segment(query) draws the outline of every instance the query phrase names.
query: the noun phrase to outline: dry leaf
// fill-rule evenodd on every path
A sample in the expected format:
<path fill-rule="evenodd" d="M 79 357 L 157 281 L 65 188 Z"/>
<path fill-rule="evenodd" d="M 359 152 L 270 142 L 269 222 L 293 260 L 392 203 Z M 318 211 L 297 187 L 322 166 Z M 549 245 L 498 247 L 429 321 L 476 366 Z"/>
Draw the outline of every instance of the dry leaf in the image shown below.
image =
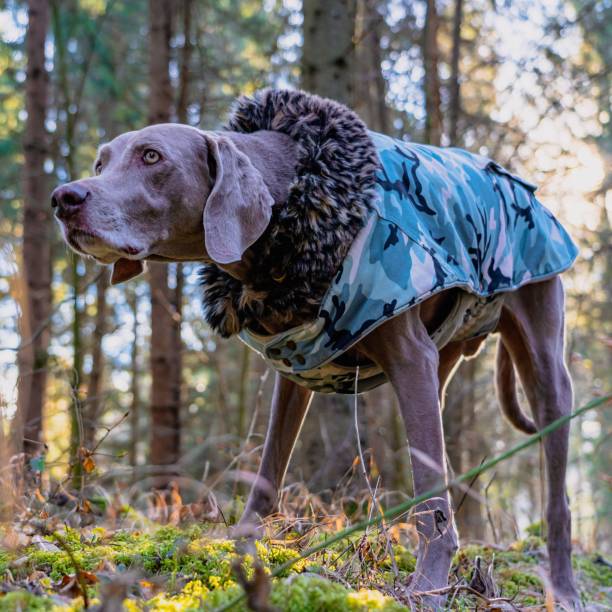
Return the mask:
<path fill-rule="evenodd" d="M 95 462 L 92 457 L 90 455 L 83 457 L 82 464 L 83 468 L 87 474 L 91 473 L 95 470 L 96 466 Z"/>

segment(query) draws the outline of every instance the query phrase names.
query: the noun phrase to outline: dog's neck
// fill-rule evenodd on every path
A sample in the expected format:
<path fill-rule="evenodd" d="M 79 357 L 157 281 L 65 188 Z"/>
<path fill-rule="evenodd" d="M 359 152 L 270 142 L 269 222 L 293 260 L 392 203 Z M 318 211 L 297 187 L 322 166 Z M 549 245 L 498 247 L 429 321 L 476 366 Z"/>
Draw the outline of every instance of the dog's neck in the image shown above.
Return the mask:
<path fill-rule="evenodd" d="M 235 334 L 245 328 L 277 331 L 316 319 L 322 300 L 352 243 L 369 215 L 379 161 L 376 149 L 362 121 L 349 109 L 335 102 L 298 91 L 265 90 L 250 98 L 241 98 L 236 102 L 224 133 L 245 154 L 260 172 L 274 199 L 272 217 L 264 235 L 244 253 L 251 256 L 244 266 L 230 270 L 212 263 L 204 265 L 201 272 L 206 318 L 213 329 L 225 337 Z"/>
<path fill-rule="evenodd" d="M 297 143 L 289 136 L 283 133 L 265 130 L 251 133 L 243 133 L 230 131 L 221 133 L 231 140 L 236 147 L 247 156 L 256 169 L 260 172 L 267 187 L 274 200 L 275 205 L 281 205 L 286 202 L 289 192 L 289 188 L 295 177 L 297 158 Z"/>

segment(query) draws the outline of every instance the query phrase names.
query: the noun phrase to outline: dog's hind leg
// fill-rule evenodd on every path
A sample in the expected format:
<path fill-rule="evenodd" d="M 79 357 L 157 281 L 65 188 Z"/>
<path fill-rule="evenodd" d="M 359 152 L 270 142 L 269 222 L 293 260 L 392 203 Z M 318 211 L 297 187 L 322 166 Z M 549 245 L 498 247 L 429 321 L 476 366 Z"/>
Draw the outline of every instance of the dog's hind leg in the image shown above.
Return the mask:
<path fill-rule="evenodd" d="M 398 398 L 409 442 L 415 495 L 421 494 L 446 483 L 445 457 L 441 413 L 438 392 L 438 352 L 419 316 L 419 308 L 414 308 L 391 319 L 372 332 L 358 345 L 358 349 L 379 365 L 388 377 Z M 439 496 L 417 506 L 417 530 L 419 534 L 419 548 L 416 568 L 409 586 L 411 592 L 422 592 L 446 587 L 452 557 L 457 548 L 457 538 L 447 492 Z M 427 597 L 426 605 L 441 606 L 443 597 Z"/>
<path fill-rule="evenodd" d="M 564 297 L 562 284 L 559 276 L 550 280 L 527 285 L 506 296 L 499 327 L 504 345 L 508 350 L 518 372 L 538 429 L 569 413 L 572 408 L 572 389 L 571 382 L 564 360 Z M 576 607 L 580 607 L 580 600 L 574 584 L 571 562 L 571 518 L 565 487 L 569 438 L 569 423 L 544 438 L 548 492 L 546 515 L 548 534 L 548 545 L 552 585 L 558 598 Z"/>
<path fill-rule="evenodd" d="M 312 398 L 313 392 L 277 374 L 276 375 L 268 428 L 265 440 L 261 464 L 250 494 L 240 524 L 255 522 L 276 510 L 278 493 L 281 487 L 294 446 Z"/>

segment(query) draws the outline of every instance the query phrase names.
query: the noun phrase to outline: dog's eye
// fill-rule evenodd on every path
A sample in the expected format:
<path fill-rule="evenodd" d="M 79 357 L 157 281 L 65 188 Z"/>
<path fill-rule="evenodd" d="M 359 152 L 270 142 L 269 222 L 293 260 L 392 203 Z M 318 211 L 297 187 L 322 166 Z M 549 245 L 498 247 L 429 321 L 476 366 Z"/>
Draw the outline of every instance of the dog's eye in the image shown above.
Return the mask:
<path fill-rule="evenodd" d="M 161 158 L 160 154 L 156 151 L 152 149 L 147 149 L 143 155 L 143 160 L 146 164 L 151 165 L 157 163 Z"/>
<path fill-rule="evenodd" d="M 98 175 L 101 173 L 102 169 L 102 164 L 103 163 L 99 162 L 95 164 L 94 171 L 97 176 Z"/>

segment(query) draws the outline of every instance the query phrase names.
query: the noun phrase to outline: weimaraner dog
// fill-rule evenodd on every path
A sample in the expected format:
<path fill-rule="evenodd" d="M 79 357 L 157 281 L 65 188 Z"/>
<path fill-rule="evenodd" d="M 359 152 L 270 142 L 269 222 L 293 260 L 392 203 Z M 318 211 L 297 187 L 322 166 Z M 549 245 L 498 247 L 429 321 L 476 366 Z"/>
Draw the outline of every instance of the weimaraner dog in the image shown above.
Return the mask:
<path fill-rule="evenodd" d="M 487 330 L 476 335 L 454 333 L 443 342 L 435 339 L 435 332 L 452 314 L 467 284 L 440 285 L 441 274 L 455 264 L 459 272 L 465 264 L 450 256 L 430 267 L 439 284 L 430 293 L 355 333 L 340 333 L 339 322 L 345 307 L 331 313 L 321 307 L 328 289 L 359 258 L 350 248 L 366 230 L 359 213 L 351 217 L 347 210 L 369 213 L 362 196 L 379 189 L 390 197 L 397 193 L 433 218 L 423 197 L 434 178 L 418 181 L 419 173 L 438 155 L 425 148 L 411 150 L 398 143 L 385 147 L 401 156 L 396 178 L 378 168 L 378 179 L 365 175 L 377 169 L 365 139 L 374 137 L 346 107 L 300 92 L 265 92 L 254 99 L 242 99 L 227 130 L 205 131 L 179 124 L 162 124 L 123 134 L 100 147 L 94 167 L 95 175 L 60 186 L 52 193 L 52 204 L 65 240 L 77 252 L 113 266 L 112 283 L 118 283 L 140 274 L 144 260 L 204 263 L 203 291 L 208 291 L 207 316 L 212 326 L 226 336 L 246 330 L 262 343 L 322 317 L 327 342 L 312 341 L 312 354 L 325 349 L 339 363 L 361 364 L 364 372 L 370 367 L 392 385 L 399 401 L 411 453 L 415 495 L 425 492 L 447 481 L 441 407 L 444 387 L 461 358 L 474 356 L 489 331 L 499 333 L 496 381 L 501 408 L 512 423 L 525 432 L 534 432 L 572 410 L 572 387 L 564 359 L 564 290 L 556 271 L 494 294 L 495 315 Z M 327 390 L 328 379 L 311 381 L 291 367 L 309 359 L 310 352 L 290 359 L 274 348 L 261 352 L 277 370 L 269 424 L 261 464 L 241 522 L 251 523 L 274 512 L 292 451 L 314 393 L 313 388 Z M 570 512 L 565 490 L 569 426 L 564 426 L 544 439 L 548 491 L 547 520 L 551 581 L 558 598 L 576 608 L 581 605 L 572 574 Z M 418 526 L 420 540 L 417 565 L 407 589 L 416 594 L 446 587 L 451 561 L 459 543 L 447 495 L 421 504 Z M 514 227 L 522 220 L 534 227 L 529 206 L 505 202 L 510 212 L 496 226 Z M 395 243 L 417 248 L 416 242 L 399 239 L 391 224 L 378 258 L 383 261 Z M 515 369 L 519 376 L 533 414 L 533 422 L 523 415 L 516 398 Z M 423 241 L 421 255 L 408 257 L 406 266 L 426 261 L 430 249 Z M 505 171 L 494 165 L 497 173 L 490 181 L 500 195 Z M 425 605 L 441 606 L 441 598 L 425 597 Z M 349 197 L 356 181 L 364 179 L 359 194 Z M 402 274 L 402 269 L 385 267 L 386 275 Z M 336 379 L 355 385 L 355 375 Z M 438 171 L 452 174 L 453 161 Z M 356 160 L 361 164 L 354 172 L 349 165 Z M 310 199 L 302 195 L 315 184 Z M 460 310 L 463 321 L 471 314 Z M 332 226 L 334 236 L 324 234 Z"/>

